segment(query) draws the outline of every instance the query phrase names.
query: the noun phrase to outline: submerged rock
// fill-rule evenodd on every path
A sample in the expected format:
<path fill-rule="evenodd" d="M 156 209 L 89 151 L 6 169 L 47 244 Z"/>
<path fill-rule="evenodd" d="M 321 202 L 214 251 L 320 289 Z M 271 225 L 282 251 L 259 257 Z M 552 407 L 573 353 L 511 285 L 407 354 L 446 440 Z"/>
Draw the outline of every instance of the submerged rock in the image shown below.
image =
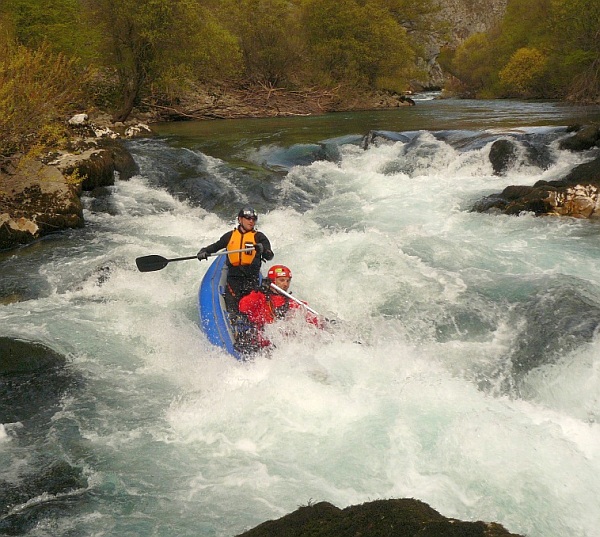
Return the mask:
<path fill-rule="evenodd" d="M 303 507 L 275 521 L 268 521 L 238 536 L 239 537 L 358 537 L 521 537 L 508 531 L 499 524 L 480 522 L 466 522 L 445 517 L 423 502 L 413 499 L 392 499 L 375 501 L 340 509 L 327 502 L 321 502 Z"/>
<path fill-rule="evenodd" d="M 22 340 L 0 337 L 0 440 L 12 446 L 12 451 L 17 457 L 21 453 L 26 454 L 26 459 L 9 463 L 19 467 L 18 473 L 5 472 L 0 478 L 0 535 L 24 535 L 33 528 L 65 516 L 85 500 L 81 493 L 89 484 L 82 468 L 74 464 L 49 447 L 48 436 L 52 427 L 56 430 L 57 424 L 56 416 L 62 407 L 63 397 L 77 389 L 80 381 L 68 368 L 65 357 L 42 344 Z M 70 440 L 78 438 L 77 426 L 71 425 Z"/>
<path fill-rule="evenodd" d="M 81 468 L 73 466 L 63 461 L 51 463 L 37 473 L 29 476 L 20 483 L 16 483 L 0 480 L 0 535 L 24 535 L 36 527 L 45 523 L 50 524 L 59 517 L 68 515 L 75 505 L 83 502 L 80 492 L 88 486 L 88 482 Z"/>
<path fill-rule="evenodd" d="M 47 369 L 56 366 L 62 366 L 66 363 L 64 357 L 41 344 L 22 340 L 4 337 L 0 337 L 0 375 L 19 373 L 31 373 L 43 369 Z"/>

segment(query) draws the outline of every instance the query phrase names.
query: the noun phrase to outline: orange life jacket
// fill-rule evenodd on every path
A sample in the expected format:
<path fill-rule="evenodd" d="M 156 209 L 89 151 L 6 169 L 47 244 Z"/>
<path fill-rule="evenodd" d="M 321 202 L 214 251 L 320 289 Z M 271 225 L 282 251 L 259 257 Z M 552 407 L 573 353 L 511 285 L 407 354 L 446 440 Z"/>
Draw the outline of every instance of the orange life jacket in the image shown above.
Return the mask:
<path fill-rule="evenodd" d="M 227 251 L 241 249 L 253 246 L 257 243 L 255 238 L 256 231 L 250 231 L 243 234 L 237 227 L 232 233 L 231 237 L 227 246 Z M 256 255 L 256 250 L 253 249 L 247 252 L 240 252 L 227 255 L 232 266 L 244 266 L 252 264 Z"/>

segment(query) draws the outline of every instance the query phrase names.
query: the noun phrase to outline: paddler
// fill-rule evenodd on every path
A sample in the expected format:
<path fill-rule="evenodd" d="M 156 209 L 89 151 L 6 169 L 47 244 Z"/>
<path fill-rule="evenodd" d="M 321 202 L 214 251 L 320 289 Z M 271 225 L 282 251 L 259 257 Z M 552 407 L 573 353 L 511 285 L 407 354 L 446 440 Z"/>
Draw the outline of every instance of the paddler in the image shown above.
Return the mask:
<path fill-rule="evenodd" d="M 230 313 L 237 313 L 239 300 L 258 286 L 259 282 L 259 276 L 262 260 L 269 261 L 275 257 L 269 240 L 264 233 L 256 230 L 257 214 L 253 207 L 242 207 L 238 214 L 236 228 L 226 233 L 217 241 L 201 249 L 197 255 L 199 260 L 206 260 L 210 255 L 225 248 L 229 251 L 252 248 L 246 252 L 231 253 L 227 255 L 228 275 L 225 296 L 225 302 L 227 309 Z"/>
<path fill-rule="evenodd" d="M 237 344 L 240 349 L 249 352 L 254 352 L 270 345 L 270 341 L 263 336 L 263 326 L 285 318 L 290 311 L 301 309 L 304 302 L 290 298 L 289 288 L 291 284 L 292 274 L 290 269 L 283 265 L 274 265 L 269 269 L 262 286 L 243 297 L 239 303 L 239 312 L 246 316 L 251 326 L 249 330 L 239 336 Z M 322 329 L 322 324 L 318 317 L 310 313 L 307 308 L 306 313 L 306 321 Z"/>

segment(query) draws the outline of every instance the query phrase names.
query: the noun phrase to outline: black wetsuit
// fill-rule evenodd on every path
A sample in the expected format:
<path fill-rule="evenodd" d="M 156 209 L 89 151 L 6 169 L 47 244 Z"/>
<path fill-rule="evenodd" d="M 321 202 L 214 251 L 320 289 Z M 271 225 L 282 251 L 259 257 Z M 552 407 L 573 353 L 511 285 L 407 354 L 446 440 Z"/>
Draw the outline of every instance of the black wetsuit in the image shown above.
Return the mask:
<path fill-rule="evenodd" d="M 262 260 L 270 261 L 274 257 L 269 240 L 262 232 L 253 230 L 245 232 L 241 226 L 238 226 L 238 231 L 243 235 L 247 233 L 255 233 L 253 242 L 260 243 L 263 247 L 263 251 L 262 255 L 256 255 L 254 259 L 250 265 L 242 265 L 236 266 L 232 265 L 228 257 L 227 262 L 228 267 L 227 288 L 225 295 L 225 301 L 227 309 L 230 313 L 237 313 L 239 300 L 258 286 L 259 282 L 259 276 Z M 231 230 L 223 235 L 218 241 L 204 248 L 208 254 L 212 254 L 227 247 L 235 230 Z"/>

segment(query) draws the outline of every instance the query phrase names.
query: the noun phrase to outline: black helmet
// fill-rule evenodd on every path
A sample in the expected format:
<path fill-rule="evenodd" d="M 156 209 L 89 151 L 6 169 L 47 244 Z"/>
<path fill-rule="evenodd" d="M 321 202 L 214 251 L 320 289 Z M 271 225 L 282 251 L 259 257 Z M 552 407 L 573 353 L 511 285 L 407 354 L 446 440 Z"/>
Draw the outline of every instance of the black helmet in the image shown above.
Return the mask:
<path fill-rule="evenodd" d="M 243 217 L 251 219 L 256 220 L 258 219 L 258 215 L 254 209 L 252 207 L 246 206 L 241 209 L 238 214 L 238 217 Z"/>

